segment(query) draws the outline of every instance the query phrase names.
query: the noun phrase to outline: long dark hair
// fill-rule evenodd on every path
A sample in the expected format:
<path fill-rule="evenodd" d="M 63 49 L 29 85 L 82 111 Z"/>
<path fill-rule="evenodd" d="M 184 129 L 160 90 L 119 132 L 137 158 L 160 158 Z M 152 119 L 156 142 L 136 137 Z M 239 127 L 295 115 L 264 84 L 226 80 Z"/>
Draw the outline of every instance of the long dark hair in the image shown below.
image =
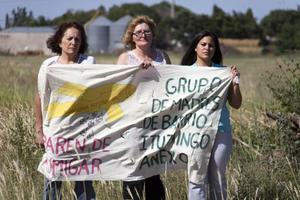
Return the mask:
<path fill-rule="evenodd" d="M 58 45 L 60 44 L 64 34 L 68 28 L 74 28 L 76 29 L 80 32 L 81 38 L 81 44 L 79 48 L 79 52 L 78 53 L 82 54 L 87 50 L 88 46 L 87 41 L 87 37 L 84 28 L 80 23 L 76 22 L 65 22 L 63 23 L 56 27 L 56 29 L 55 34 L 48 38 L 47 43 L 47 47 L 54 53 L 56 53 L 60 55 L 62 52 L 62 50 L 60 46 Z"/>
<path fill-rule="evenodd" d="M 212 58 L 212 62 L 218 64 L 222 64 L 222 55 L 218 38 L 214 33 L 210 32 L 205 30 L 206 31 L 203 31 L 194 36 L 190 45 L 184 55 L 181 61 L 181 65 L 191 65 L 195 63 L 197 59 L 197 53 L 195 50 L 199 42 L 203 37 L 210 36 L 214 40 L 215 46 L 215 52 Z"/>

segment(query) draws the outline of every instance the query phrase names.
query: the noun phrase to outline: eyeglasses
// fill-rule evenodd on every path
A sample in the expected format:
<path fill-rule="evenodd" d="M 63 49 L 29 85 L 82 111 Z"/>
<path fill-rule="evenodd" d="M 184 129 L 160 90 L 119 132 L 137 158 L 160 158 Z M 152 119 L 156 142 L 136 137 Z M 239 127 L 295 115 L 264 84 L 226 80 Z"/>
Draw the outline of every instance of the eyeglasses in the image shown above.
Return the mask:
<path fill-rule="evenodd" d="M 138 31 L 133 33 L 133 35 L 134 35 L 139 38 L 140 38 L 144 35 L 147 36 L 147 37 L 152 35 L 152 33 L 149 29 L 149 31 Z"/>

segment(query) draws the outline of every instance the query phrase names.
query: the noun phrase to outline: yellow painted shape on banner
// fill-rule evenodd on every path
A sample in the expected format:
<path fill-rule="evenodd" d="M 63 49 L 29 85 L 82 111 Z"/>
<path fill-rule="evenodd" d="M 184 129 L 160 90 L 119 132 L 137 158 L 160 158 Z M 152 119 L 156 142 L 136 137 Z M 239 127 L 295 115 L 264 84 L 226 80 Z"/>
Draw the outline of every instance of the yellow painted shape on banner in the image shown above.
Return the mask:
<path fill-rule="evenodd" d="M 56 91 L 56 96 L 68 96 L 76 98 L 73 102 L 53 102 L 49 105 L 47 110 L 48 116 L 48 120 L 59 117 L 64 117 L 72 115 L 77 115 L 82 113 L 95 112 L 103 109 L 108 113 L 108 122 L 114 121 L 121 118 L 124 114 L 119 104 L 121 102 L 128 98 L 135 92 L 136 88 L 134 85 L 126 84 L 115 84 L 117 83 L 108 84 L 93 88 L 89 88 L 79 84 L 70 83 L 66 83 Z"/>

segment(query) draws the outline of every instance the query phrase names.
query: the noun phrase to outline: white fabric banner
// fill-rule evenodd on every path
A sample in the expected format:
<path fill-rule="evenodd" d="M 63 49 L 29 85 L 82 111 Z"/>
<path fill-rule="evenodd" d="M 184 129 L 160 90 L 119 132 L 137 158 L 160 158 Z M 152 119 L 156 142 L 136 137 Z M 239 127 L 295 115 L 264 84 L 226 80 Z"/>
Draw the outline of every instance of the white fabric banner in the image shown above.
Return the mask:
<path fill-rule="evenodd" d="M 38 86 L 42 104 L 45 153 L 39 165 L 38 170 L 51 180 L 137 180 L 159 174 L 166 170 L 187 168 L 190 180 L 196 183 L 202 182 L 205 175 L 219 120 L 222 107 L 227 98 L 227 91 L 231 81 L 230 68 L 198 67 L 192 67 L 176 65 L 165 65 L 152 67 L 146 70 L 141 69 L 137 66 L 123 65 L 83 65 L 75 64 L 73 65 L 59 65 L 43 66 L 40 70 L 38 80 Z"/>

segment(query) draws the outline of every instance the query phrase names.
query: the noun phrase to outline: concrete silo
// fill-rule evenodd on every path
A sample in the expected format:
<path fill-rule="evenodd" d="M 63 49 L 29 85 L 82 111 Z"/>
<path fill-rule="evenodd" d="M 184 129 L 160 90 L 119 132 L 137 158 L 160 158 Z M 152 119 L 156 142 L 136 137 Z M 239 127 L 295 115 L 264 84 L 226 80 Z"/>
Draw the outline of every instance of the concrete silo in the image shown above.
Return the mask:
<path fill-rule="evenodd" d="M 108 52 L 109 44 L 109 32 L 110 26 L 112 22 L 106 18 L 102 16 L 100 16 L 90 23 L 86 25 L 86 29 L 88 40 L 89 47 L 88 49 L 90 53 L 104 53 Z"/>
<path fill-rule="evenodd" d="M 109 52 L 115 52 L 123 48 L 124 47 L 122 43 L 122 37 L 126 28 L 132 17 L 131 17 L 127 15 L 121 18 L 115 22 L 110 25 L 109 38 Z"/>

